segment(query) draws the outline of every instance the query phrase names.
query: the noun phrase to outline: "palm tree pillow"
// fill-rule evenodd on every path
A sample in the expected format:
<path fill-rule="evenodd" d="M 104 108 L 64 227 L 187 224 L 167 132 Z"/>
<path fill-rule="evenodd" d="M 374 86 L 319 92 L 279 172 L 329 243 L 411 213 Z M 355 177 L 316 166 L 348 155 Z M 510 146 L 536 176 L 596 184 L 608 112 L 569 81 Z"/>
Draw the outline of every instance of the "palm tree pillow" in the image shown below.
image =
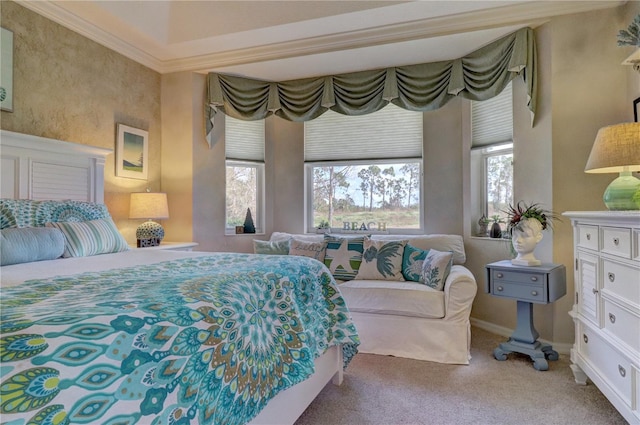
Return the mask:
<path fill-rule="evenodd" d="M 404 250 L 407 240 L 395 241 L 388 241 L 374 240 L 365 236 L 363 244 L 363 251 L 362 262 L 355 279 L 362 280 L 382 280 L 403 281 L 405 280 L 402 273 L 402 263 Z"/>

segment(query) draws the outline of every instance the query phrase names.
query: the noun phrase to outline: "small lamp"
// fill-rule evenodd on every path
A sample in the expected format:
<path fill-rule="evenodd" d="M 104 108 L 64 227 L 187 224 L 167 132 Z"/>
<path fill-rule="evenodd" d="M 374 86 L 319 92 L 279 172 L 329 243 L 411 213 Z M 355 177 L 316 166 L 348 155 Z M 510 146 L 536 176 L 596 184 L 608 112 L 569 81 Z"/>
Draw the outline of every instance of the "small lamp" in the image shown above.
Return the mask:
<path fill-rule="evenodd" d="M 158 223 L 151 220 L 154 219 L 165 219 L 169 218 L 167 198 L 166 193 L 162 193 L 143 192 L 141 193 L 131 193 L 129 218 L 134 219 L 145 219 L 149 220 L 139 226 L 136 231 L 137 247 L 145 247 L 158 246 L 164 237 L 164 228 Z"/>
<path fill-rule="evenodd" d="M 601 128 L 598 132 L 585 169 L 586 173 L 612 173 L 619 172 L 620 174 L 607 188 L 603 197 L 604 202 L 609 210 L 640 210 L 640 180 L 632 175 L 632 171 L 640 171 L 640 122 L 613 125 Z"/>

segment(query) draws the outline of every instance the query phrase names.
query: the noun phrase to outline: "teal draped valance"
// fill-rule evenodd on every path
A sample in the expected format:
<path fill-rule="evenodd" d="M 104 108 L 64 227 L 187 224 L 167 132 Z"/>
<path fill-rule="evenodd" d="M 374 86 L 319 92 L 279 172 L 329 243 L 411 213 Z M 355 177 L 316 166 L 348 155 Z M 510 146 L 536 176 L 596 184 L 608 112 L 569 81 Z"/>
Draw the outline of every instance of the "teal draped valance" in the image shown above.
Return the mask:
<path fill-rule="evenodd" d="M 232 117 L 245 120 L 261 120 L 273 114 L 290 121 L 306 121 L 316 118 L 329 109 L 345 115 L 362 115 L 380 110 L 390 102 L 400 107 L 414 111 L 426 111 L 438 109 L 457 96 L 476 101 L 487 100 L 499 94 L 510 81 L 518 75 L 522 75 L 527 87 L 529 110 L 535 115 L 537 91 L 536 68 L 537 64 L 535 40 L 532 28 L 523 28 L 461 58 L 439 62 L 395 67 L 330 76 L 317 77 L 279 82 L 271 82 L 214 73 L 208 73 L 205 111 L 207 118 L 207 140 L 212 144 L 210 139 L 215 115 L 219 110 Z"/>

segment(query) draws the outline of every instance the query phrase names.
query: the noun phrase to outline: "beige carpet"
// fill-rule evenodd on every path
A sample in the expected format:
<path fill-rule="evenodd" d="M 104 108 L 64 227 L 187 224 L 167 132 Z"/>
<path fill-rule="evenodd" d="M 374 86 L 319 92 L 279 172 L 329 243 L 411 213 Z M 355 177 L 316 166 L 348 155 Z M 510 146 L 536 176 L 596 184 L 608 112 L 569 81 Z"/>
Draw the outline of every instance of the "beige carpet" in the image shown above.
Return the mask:
<path fill-rule="evenodd" d="M 576 384 L 569 366 L 569 355 L 562 355 L 558 361 L 549 362 L 549 371 L 537 372 L 528 357 L 512 353 L 506 361 L 498 361 L 493 358 L 492 351 L 504 338 L 473 327 L 472 332 L 472 360 L 469 366 L 446 365 L 387 356 L 358 354 L 347 369 L 342 386 L 328 385 L 297 421 L 295 425 L 424 424 L 546 424 L 586 425 L 591 424 L 627 424 L 624 419 L 592 383 L 586 386 Z"/>

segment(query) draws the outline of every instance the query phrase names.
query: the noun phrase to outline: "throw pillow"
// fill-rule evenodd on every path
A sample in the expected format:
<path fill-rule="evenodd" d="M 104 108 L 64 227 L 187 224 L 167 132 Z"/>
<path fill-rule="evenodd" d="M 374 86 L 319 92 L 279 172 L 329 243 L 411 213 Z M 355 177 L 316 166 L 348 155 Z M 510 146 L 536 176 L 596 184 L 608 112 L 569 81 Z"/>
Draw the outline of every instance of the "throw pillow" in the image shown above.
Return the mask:
<path fill-rule="evenodd" d="M 49 222 L 45 224 L 48 227 L 53 227 L 59 229 L 65 235 L 65 245 L 63 257 L 83 257 L 129 250 L 129 247 L 126 241 L 120 233 L 111 218 L 105 218 L 103 219 L 93 220 L 82 222 Z"/>
<path fill-rule="evenodd" d="M 403 277 L 408 281 L 422 282 L 422 269 L 423 263 L 429 250 L 425 250 L 412 246 L 414 245 L 407 244 L 404 250 L 402 264 L 402 269 Z"/>
<path fill-rule="evenodd" d="M 41 227 L 34 227 L 32 228 L 9 228 L 0 230 L 0 266 L 56 259 L 63 255 L 65 243 L 65 239 L 62 233 L 57 229 Z"/>
<path fill-rule="evenodd" d="M 254 247 L 254 253 L 259 254 L 282 255 L 288 255 L 289 251 L 290 240 L 288 238 L 287 240 L 275 241 L 269 241 L 255 240 L 253 241 Z"/>
<path fill-rule="evenodd" d="M 339 280 L 350 280 L 354 279 L 358 272 L 362 259 L 364 236 L 349 238 L 325 235 L 325 240 L 327 243 L 325 258 L 325 264 L 329 269 L 334 277 Z"/>
<path fill-rule="evenodd" d="M 308 242 L 293 238 L 290 243 L 289 250 L 289 255 L 305 256 L 308 257 L 313 258 L 319 261 L 324 262 L 325 258 L 327 242 L 326 241 L 318 242 Z"/>
<path fill-rule="evenodd" d="M 368 237 L 364 237 L 362 262 L 355 279 L 404 281 L 402 271 L 403 252 L 408 241 L 404 240 L 400 241 L 391 241 L 373 240 Z"/>
<path fill-rule="evenodd" d="M 453 252 L 443 252 L 432 249 L 430 249 L 423 263 L 422 274 L 423 283 L 432 288 L 438 290 L 443 290 L 445 282 L 451 270 L 453 259 Z"/>

